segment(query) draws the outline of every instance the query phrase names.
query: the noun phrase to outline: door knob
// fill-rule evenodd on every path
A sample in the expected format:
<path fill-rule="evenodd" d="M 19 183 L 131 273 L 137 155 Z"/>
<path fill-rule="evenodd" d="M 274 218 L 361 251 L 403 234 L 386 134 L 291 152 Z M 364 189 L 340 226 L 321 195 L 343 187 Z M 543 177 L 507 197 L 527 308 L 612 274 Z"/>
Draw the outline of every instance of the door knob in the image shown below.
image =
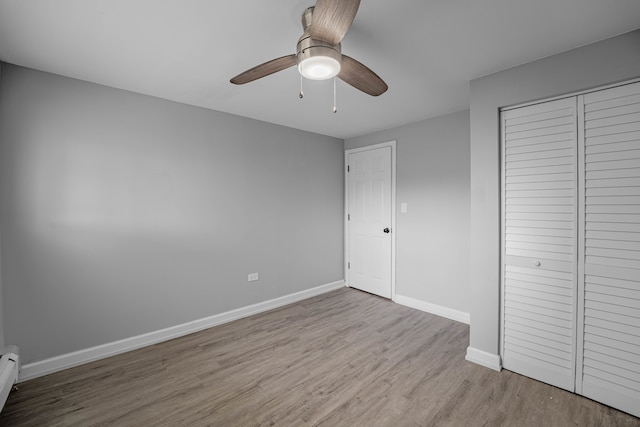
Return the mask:
<path fill-rule="evenodd" d="M 385 233 L 389 233 L 390 231 L 390 229 L 388 228 L 384 228 L 383 232 Z"/>

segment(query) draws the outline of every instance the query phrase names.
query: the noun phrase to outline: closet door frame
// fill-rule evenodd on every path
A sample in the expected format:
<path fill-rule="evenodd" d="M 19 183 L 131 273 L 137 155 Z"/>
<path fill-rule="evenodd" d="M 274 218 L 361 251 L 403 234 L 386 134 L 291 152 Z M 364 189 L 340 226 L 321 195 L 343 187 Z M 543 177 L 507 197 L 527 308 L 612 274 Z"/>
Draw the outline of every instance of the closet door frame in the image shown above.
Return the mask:
<path fill-rule="evenodd" d="M 500 369 L 504 367 L 503 363 L 505 351 L 505 295 L 505 274 L 506 252 L 506 166 L 505 162 L 506 150 L 506 128 L 504 125 L 505 119 L 504 114 L 509 109 L 501 109 L 499 116 L 500 136 L 500 148 L 499 150 L 501 171 L 500 172 L 500 240 L 500 265 L 499 269 L 500 289 L 500 307 L 499 320 L 500 346 L 499 350 L 500 354 Z"/>
<path fill-rule="evenodd" d="M 584 94 L 576 95 L 577 101 L 577 139 L 578 143 L 577 152 L 577 177 L 578 181 L 577 186 L 577 210 L 578 216 L 577 221 L 577 246 L 576 251 L 578 256 L 577 265 L 577 276 L 576 307 L 577 309 L 575 351 L 576 356 L 575 379 L 575 393 L 582 395 L 584 346 L 583 340 L 584 334 L 584 328 L 585 308 L 584 304 L 585 282 L 585 228 L 586 212 L 585 145 Z"/>

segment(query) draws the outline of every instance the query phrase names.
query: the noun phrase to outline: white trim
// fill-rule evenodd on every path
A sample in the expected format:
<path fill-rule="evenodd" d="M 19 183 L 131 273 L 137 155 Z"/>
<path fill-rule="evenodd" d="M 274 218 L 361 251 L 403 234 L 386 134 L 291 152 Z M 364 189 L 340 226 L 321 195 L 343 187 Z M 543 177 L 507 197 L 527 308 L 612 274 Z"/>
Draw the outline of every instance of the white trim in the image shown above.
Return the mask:
<path fill-rule="evenodd" d="M 344 263 L 343 261 L 344 270 L 345 286 L 349 287 L 350 279 L 348 262 L 349 264 L 349 243 L 348 234 L 349 236 L 348 204 L 349 190 L 348 192 L 349 182 L 349 150 L 345 150 L 344 163 L 344 226 L 343 228 L 344 232 L 343 238 L 344 246 Z"/>
<path fill-rule="evenodd" d="M 164 329 L 85 349 L 65 354 L 44 360 L 23 365 L 18 381 L 21 382 L 108 357 L 169 340 L 256 314 L 274 309 L 344 287 L 344 280 L 334 282 L 269 300 L 189 322 Z"/>
<path fill-rule="evenodd" d="M 574 368 L 574 391 L 583 395 L 584 351 L 585 307 L 585 283 L 586 217 L 586 174 L 585 119 L 585 96 L 579 94 L 576 98 L 577 106 L 576 112 L 577 130 L 577 154 L 576 158 L 577 168 L 577 183 L 576 187 L 577 195 L 576 241 L 577 269 L 576 273 L 577 283 L 575 289 L 573 320 L 576 333 L 573 337 L 573 344 L 575 349 Z"/>
<path fill-rule="evenodd" d="M 396 141 L 394 140 L 387 143 L 391 146 L 392 185 L 391 192 L 391 224 L 392 222 L 391 231 L 392 244 L 391 255 L 391 297 L 392 301 L 395 301 L 396 295 L 396 236 L 397 232 L 396 221 L 396 185 L 397 181 L 396 176 L 397 167 L 396 152 Z"/>
<path fill-rule="evenodd" d="M 551 101 L 579 96 L 612 88 L 636 83 L 640 82 L 640 78 L 635 78 L 630 80 L 625 80 L 608 84 L 603 86 L 598 86 L 584 90 L 577 91 L 551 97 L 538 99 L 518 104 L 511 105 L 500 108 L 500 111 L 506 111 L 543 103 Z"/>
<path fill-rule="evenodd" d="M 349 176 L 347 171 L 349 154 L 377 149 L 387 147 L 391 147 L 391 237 L 392 241 L 391 254 L 391 300 L 395 302 L 396 294 L 396 200 L 396 140 L 370 145 L 352 149 L 345 150 L 345 165 L 344 169 L 345 177 L 345 182 L 344 223 L 344 268 L 345 286 L 349 287 L 349 271 L 348 267 L 349 241 L 348 237 L 349 233 L 349 223 L 347 219 L 348 211 L 348 194 Z"/>
<path fill-rule="evenodd" d="M 500 289 L 499 294 L 499 333 L 500 343 L 499 352 L 500 356 L 504 356 L 505 352 L 504 347 L 505 319 L 505 260 L 506 248 L 505 244 L 506 228 L 505 214 L 506 200 L 505 188 L 506 178 L 505 162 L 506 150 L 506 138 L 505 111 L 501 110 L 499 114 L 500 128 L 500 162 L 500 181 L 499 185 L 500 191 L 500 227 L 499 276 Z"/>
<path fill-rule="evenodd" d="M 465 312 L 460 311 L 434 304 L 408 297 L 396 294 L 394 300 L 396 303 L 432 314 L 443 317 L 466 324 L 470 324 L 470 314 Z"/>
<path fill-rule="evenodd" d="M 498 371 L 502 371 L 501 359 L 499 355 L 486 352 L 469 346 L 467 350 L 465 359 L 470 362 L 475 363 L 488 368 Z"/>

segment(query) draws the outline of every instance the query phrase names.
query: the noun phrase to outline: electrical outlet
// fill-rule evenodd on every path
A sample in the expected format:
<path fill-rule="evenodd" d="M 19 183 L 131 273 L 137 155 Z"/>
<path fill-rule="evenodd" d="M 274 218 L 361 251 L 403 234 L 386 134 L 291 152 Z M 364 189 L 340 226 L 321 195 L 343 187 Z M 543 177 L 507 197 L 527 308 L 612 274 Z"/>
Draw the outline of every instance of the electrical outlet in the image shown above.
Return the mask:
<path fill-rule="evenodd" d="M 259 273 L 253 273 L 248 275 L 248 282 L 256 281 L 259 280 Z"/>

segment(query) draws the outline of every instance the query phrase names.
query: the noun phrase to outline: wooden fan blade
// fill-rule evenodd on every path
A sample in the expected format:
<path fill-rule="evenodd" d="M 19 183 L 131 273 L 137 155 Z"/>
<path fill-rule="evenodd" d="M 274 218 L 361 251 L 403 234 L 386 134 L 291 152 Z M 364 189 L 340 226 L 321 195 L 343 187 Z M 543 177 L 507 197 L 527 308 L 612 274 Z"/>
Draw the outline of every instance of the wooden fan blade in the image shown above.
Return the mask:
<path fill-rule="evenodd" d="M 288 68 L 297 64 L 297 54 L 292 54 L 275 59 L 264 63 L 250 69 L 234 77 L 230 81 L 231 83 L 239 85 L 247 83 L 269 75 Z"/>
<path fill-rule="evenodd" d="M 354 59 L 346 55 L 342 55 L 341 71 L 338 75 L 339 78 L 354 87 L 372 96 L 378 96 L 387 91 L 388 87 L 386 83 L 376 74 L 366 66 Z"/>
<path fill-rule="evenodd" d="M 356 15 L 361 0 L 317 0 L 313 13 L 310 34 L 313 39 L 326 41 L 334 45 L 339 44 L 349 29 Z"/>

